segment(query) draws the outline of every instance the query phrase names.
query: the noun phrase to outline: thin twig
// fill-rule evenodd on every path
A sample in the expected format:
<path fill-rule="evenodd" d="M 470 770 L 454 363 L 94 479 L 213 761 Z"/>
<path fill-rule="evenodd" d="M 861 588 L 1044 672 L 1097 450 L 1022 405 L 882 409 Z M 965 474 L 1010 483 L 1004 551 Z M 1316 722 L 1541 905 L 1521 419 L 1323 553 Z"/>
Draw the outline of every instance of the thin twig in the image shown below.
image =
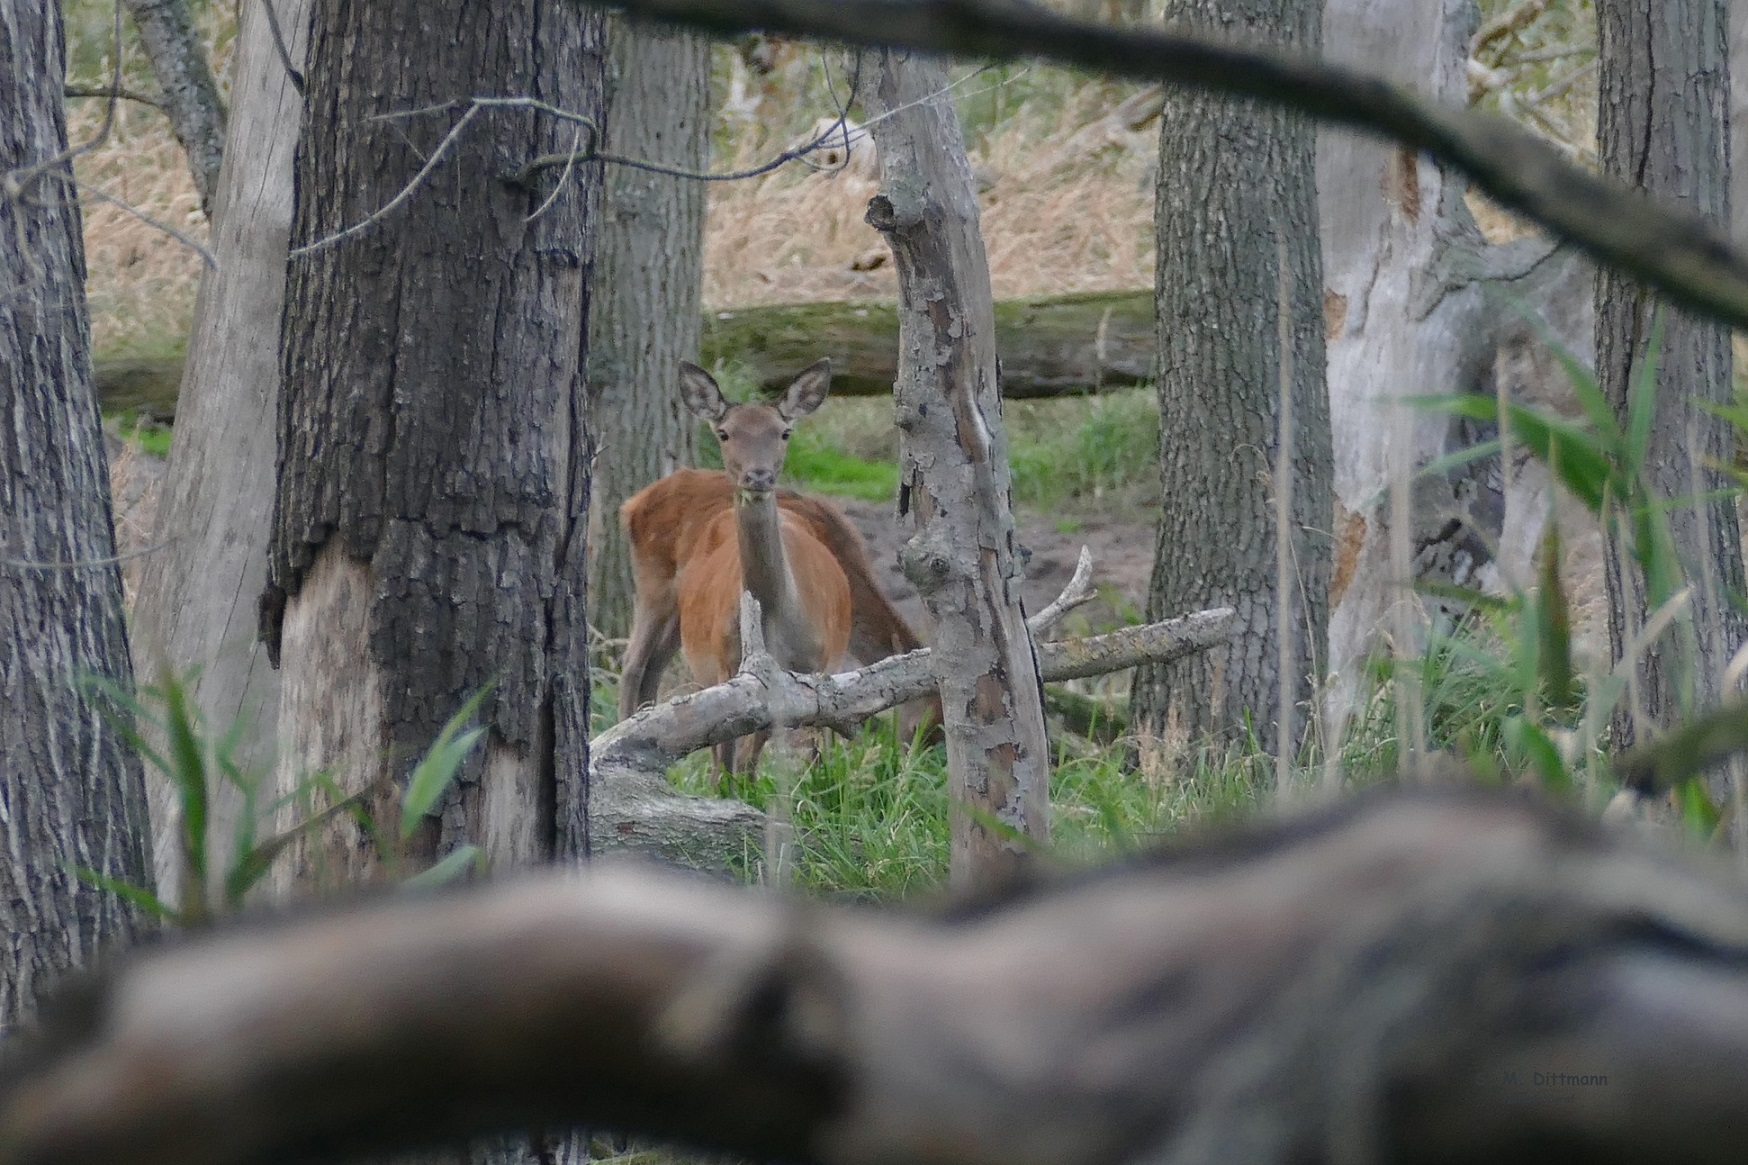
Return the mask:
<path fill-rule="evenodd" d="M 27 191 L 47 173 L 63 165 L 70 166 L 71 161 L 97 148 L 106 141 L 112 130 L 122 88 L 122 9 L 120 0 L 115 0 L 113 9 L 112 52 L 112 73 L 103 120 L 92 138 L 33 166 L 22 168 L 5 175 L 4 195 L 21 202 Z"/>
<path fill-rule="evenodd" d="M 99 558 L 58 561 L 29 560 L 8 558 L 0 559 L 0 564 L 13 569 L 48 571 L 85 569 L 111 566 L 150 554 L 169 547 L 179 541 L 179 536 L 173 536 L 154 544 L 125 552 Z"/>
<path fill-rule="evenodd" d="M 130 89 L 120 89 L 100 88 L 69 84 L 63 88 L 64 97 L 71 99 L 98 98 L 111 98 L 131 101 L 163 110 L 167 107 L 161 99 Z"/>
<path fill-rule="evenodd" d="M 271 36 L 280 60 L 295 90 L 302 96 L 306 94 L 306 84 L 304 74 L 293 65 L 288 47 L 272 0 L 261 0 L 267 16 Z"/>
<path fill-rule="evenodd" d="M 183 232 L 149 216 L 128 203 L 97 186 L 64 176 L 65 180 L 78 191 L 114 206 L 145 224 L 167 235 L 197 253 L 208 269 L 217 272 L 218 266 L 215 255 L 202 243 Z"/>

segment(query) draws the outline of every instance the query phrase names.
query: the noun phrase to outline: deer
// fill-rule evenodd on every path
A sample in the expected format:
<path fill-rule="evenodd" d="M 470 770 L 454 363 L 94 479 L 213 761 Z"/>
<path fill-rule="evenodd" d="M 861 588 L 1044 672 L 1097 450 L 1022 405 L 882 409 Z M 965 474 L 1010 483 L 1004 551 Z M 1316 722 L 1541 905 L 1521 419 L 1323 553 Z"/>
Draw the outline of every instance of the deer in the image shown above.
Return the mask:
<path fill-rule="evenodd" d="M 737 479 L 747 463 L 733 467 L 723 433 L 736 433 L 725 423 L 731 410 L 764 409 L 768 431 L 783 432 L 791 425 L 775 406 L 728 406 L 710 374 L 694 365 L 681 364 L 682 392 L 689 409 L 696 398 L 724 448 L 725 471 L 681 469 L 644 488 L 620 507 L 620 521 L 631 549 L 635 594 L 633 624 L 624 662 L 618 710 L 622 720 L 657 698 L 662 672 L 682 647 L 681 580 L 698 587 L 692 567 L 729 542 L 728 531 L 741 489 Z M 851 615 L 849 656 L 864 665 L 923 646 L 919 638 L 882 592 L 861 536 L 838 508 L 826 500 L 778 487 L 774 495 L 784 529 L 798 527 L 829 552 L 849 585 Z M 942 718 L 938 696 L 931 695 L 900 710 L 900 731 L 911 738 L 927 722 L 926 741 L 938 738 Z M 821 401 L 829 384 L 829 361 L 803 371 L 790 392 L 818 371 Z M 703 675 L 693 668 L 694 680 L 714 683 L 722 668 L 713 666 Z M 771 469 L 781 468 L 784 437 L 777 436 Z M 732 657 L 738 666 L 738 623 Z M 723 768 L 724 750 L 717 751 L 718 768 Z M 756 752 L 739 763 L 756 762 Z M 737 604 L 739 590 L 729 596 Z"/>
<path fill-rule="evenodd" d="M 849 651 L 851 604 L 849 582 L 835 555 L 803 523 L 777 505 L 776 484 L 795 422 L 817 410 L 829 391 L 830 363 L 822 360 L 802 371 L 775 404 L 730 404 L 711 374 L 689 362 L 680 364 L 680 393 L 687 410 L 711 425 L 721 451 L 725 476 L 733 487 L 732 506 L 712 516 L 701 528 L 675 581 L 680 649 L 695 680 L 704 687 L 724 682 L 737 672 L 742 658 L 738 610 L 743 589 L 758 602 L 765 646 L 780 666 L 794 672 L 823 672 L 837 665 Z M 717 775 L 755 771 L 768 731 L 715 746 Z"/>

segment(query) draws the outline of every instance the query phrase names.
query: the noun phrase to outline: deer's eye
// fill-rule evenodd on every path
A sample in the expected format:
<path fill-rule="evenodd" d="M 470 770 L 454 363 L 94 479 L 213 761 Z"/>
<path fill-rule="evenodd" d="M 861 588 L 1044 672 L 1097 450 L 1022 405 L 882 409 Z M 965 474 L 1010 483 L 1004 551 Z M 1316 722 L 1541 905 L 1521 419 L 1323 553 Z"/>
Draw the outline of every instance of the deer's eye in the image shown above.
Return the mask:
<path fill-rule="evenodd" d="M 785 430 L 780 433 L 781 440 L 788 441 L 791 435 L 790 431 Z"/>
<path fill-rule="evenodd" d="M 716 431 L 716 435 L 719 441 L 725 441 L 729 439 L 729 435 L 726 429 L 718 428 Z"/>

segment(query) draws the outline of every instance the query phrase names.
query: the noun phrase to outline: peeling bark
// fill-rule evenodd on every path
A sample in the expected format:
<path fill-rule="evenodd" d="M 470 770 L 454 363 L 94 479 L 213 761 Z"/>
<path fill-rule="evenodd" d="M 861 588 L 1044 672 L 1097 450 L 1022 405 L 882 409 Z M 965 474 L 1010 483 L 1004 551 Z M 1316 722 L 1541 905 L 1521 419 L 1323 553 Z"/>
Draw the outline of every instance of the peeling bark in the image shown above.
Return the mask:
<path fill-rule="evenodd" d="M 950 777 L 952 881 L 963 887 L 999 877 L 1023 858 L 1022 846 L 983 823 L 989 816 L 1028 839 L 1047 839 L 1049 756 L 1037 664 L 1022 607 L 995 347 L 993 304 L 973 182 L 942 61 L 887 51 L 883 53 L 871 105 L 883 189 L 870 203 L 868 220 L 892 246 L 900 287 L 900 368 L 895 390 L 901 449 L 901 509 L 914 511 L 919 530 L 900 556 L 931 617 Z"/>
<path fill-rule="evenodd" d="M 365 5 L 318 0 L 312 22 L 282 342 L 279 462 L 261 626 L 269 650 L 282 664 L 280 790 L 331 765 L 348 792 L 402 778 L 445 721 L 476 691 L 493 684 L 479 717 L 490 730 L 425 836 L 426 852 L 477 842 L 499 868 L 586 852 L 588 681 L 585 548 L 592 454 L 582 373 L 587 282 L 598 199 L 598 168 L 544 171 L 529 185 L 506 180 L 529 159 L 570 149 L 573 124 L 527 108 L 483 111 L 426 184 L 369 230 L 323 250 L 295 253 L 378 212 L 420 168 L 459 115 L 448 103 L 472 94 L 515 93 L 598 119 L 602 79 L 600 14 L 563 0 L 446 6 L 442 20 L 421 0 Z M 328 839 L 340 871 L 370 868 L 369 844 L 350 827 Z"/>

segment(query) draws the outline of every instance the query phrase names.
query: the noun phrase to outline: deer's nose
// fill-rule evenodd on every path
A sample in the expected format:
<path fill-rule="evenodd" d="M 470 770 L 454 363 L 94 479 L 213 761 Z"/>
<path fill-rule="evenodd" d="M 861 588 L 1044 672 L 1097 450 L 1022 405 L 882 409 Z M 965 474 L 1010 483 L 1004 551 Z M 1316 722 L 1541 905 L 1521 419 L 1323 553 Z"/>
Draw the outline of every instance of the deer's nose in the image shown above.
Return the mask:
<path fill-rule="evenodd" d="M 746 468 L 742 474 L 742 486 L 747 489 L 758 491 L 768 491 L 774 487 L 776 479 L 776 470 L 768 468 Z"/>

